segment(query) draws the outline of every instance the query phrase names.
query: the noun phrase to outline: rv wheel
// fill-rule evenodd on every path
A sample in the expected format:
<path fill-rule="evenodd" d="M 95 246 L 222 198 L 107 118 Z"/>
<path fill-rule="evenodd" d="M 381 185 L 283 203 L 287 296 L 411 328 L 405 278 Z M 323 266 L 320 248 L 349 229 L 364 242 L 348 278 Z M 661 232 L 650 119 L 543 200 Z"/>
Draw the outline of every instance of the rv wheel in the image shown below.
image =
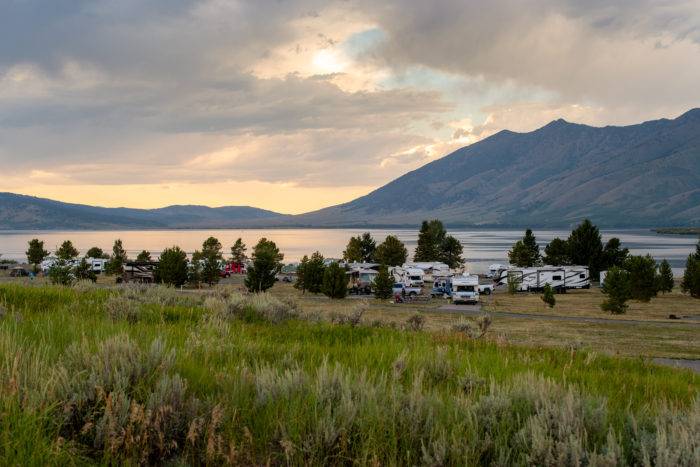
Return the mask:
<path fill-rule="evenodd" d="M 486 295 L 490 295 L 491 294 L 491 290 L 489 289 L 485 289 L 483 293 Z"/>

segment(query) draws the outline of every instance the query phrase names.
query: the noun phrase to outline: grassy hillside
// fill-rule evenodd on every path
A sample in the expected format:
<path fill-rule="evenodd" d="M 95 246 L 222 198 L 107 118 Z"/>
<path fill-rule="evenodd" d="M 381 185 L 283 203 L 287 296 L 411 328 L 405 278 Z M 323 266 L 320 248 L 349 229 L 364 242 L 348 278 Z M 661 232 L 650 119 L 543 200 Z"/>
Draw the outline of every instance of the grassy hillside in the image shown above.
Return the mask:
<path fill-rule="evenodd" d="M 659 367 L 641 360 L 621 359 L 577 351 L 520 347 L 494 341 L 475 341 L 455 332 L 414 332 L 377 325 L 330 324 L 289 300 L 268 295 L 243 296 L 226 286 L 205 293 L 185 294 L 165 288 L 71 289 L 2 283 L 0 292 L 0 458 L 6 464 L 150 463 L 168 460 L 190 464 L 477 464 L 605 464 L 650 462 L 659 465 L 697 465 L 700 454 L 700 378 L 692 373 Z"/>

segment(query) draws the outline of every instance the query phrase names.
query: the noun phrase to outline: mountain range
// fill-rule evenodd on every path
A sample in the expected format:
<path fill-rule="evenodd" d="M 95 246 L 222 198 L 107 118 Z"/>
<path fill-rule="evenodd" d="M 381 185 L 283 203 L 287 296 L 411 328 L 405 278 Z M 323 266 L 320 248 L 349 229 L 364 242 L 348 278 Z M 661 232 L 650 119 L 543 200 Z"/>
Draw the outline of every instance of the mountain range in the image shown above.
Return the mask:
<path fill-rule="evenodd" d="M 364 196 L 347 203 L 300 215 L 286 215 L 250 207 L 173 206 L 157 209 L 104 208 L 72 204 L 6 193 L 0 194 L 0 229 L 217 228 L 250 227 L 378 227 L 417 226 L 422 219 L 439 218 L 449 226 L 568 227 L 587 217 L 604 227 L 700 226 L 700 109 L 694 109 L 675 119 L 662 119 L 629 126 L 595 127 L 556 120 L 532 132 L 520 133 L 504 130 L 408 173 Z"/>

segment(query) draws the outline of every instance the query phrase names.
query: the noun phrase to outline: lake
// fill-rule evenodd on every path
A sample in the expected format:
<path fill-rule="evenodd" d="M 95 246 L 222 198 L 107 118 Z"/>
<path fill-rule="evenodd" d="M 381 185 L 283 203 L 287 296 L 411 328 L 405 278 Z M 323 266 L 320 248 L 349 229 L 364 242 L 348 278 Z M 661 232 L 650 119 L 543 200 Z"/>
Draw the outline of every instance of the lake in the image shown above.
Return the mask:
<path fill-rule="evenodd" d="M 34 237 L 44 241 L 46 249 L 53 251 L 65 240 L 69 238 L 82 253 L 92 246 L 97 246 L 110 253 L 115 239 L 120 238 L 130 257 L 134 257 L 145 248 L 155 256 L 166 247 L 177 245 L 189 253 L 201 248 L 202 241 L 213 235 L 221 241 L 227 253 L 236 238 L 241 237 L 248 247 L 248 251 L 262 236 L 275 241 L 285 256 L 285 262 L 297 262 L 302 256 L 318 250 L 326 257 L 340 258 L 349 238 L 367 230 L 359 229 L 288 229 L 230 230 L 168 230 L 78 231 L 0 231 L 0 254 L 9 259 L 24 260 L 28 241 Z M 694 250 L 697 238 L 693 236 L 663 235 L 647 230 L 606 230 L 601 232 L 605 241 L 614 236 L 619 237 L 625 247 L 629 248 L 632 254 L 650 254 L 658 260 L 668 259 L 677 275 L 682 273 L 686 258 Z M 459 239 L 463 245 L 468 271 L 476 273 L 485 272 L 491 263 L 507 261 L 507 251 L 517 239 L 522 238 L 523 230 L 507 229 L 475 229 L 471 230 L 455 230 L 448 232 Z M 410 229 L 369 229 L 374 238 L 380 242 L 389 234 L 395 235 L 405 243 L 411 256 L 417 241 L 418 231 Z M 566 238 L 570 231 L 558 230 L 535 230 L 538 241 L 542 247 L 554 237 Z"/>

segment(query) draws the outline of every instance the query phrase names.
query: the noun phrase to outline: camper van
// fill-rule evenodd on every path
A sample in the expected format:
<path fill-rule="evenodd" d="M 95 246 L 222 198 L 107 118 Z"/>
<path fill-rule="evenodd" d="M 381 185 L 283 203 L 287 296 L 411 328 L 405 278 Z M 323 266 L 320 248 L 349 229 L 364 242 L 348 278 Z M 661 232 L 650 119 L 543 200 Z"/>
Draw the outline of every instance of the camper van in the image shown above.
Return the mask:
<path fill-rule="evenodd" d="M 584 266 L 541 266 L 543 267 L 521 268 L 510 268 L 502 272 L 498 282 L 503 285 L 516 280 L 517 284 L 517 291 L 541 291 L 546 284 L 558 291 L 563 291 L 569 289 L 585 289 L 590 287 L 590 279 L 588 267 Z"/>
<path fill-rule="evenodd" d="M 477 303 L 479 300 L 479 281 L 478 276 L 470 275 L 465 275 L 463 276 L 459 276 L 452 278 L 452 293 L 451 297 L 453 303 Z"/>
<path fill-rule="evenodd" d="M 379 272 L 373 269 L 358 268 L 346 272 L 349 276 L 349 292 L 352 294 L 372 294 L 372 287 L 375 279 Z"/>

